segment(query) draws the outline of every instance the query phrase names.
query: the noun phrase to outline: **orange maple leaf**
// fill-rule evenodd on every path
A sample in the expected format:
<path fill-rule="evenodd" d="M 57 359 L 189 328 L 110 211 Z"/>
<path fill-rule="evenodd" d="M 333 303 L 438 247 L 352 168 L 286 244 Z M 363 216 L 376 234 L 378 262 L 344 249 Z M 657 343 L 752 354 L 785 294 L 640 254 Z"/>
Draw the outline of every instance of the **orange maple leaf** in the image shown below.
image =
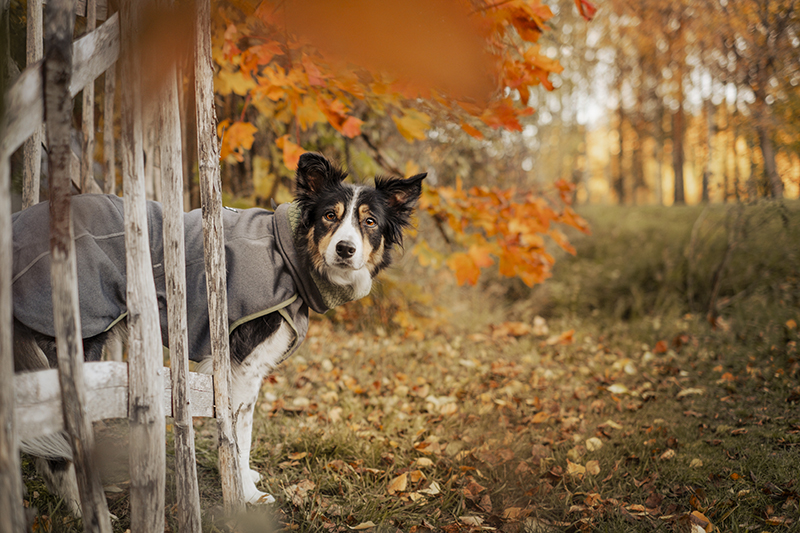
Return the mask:
<path fill-rule="evenodd" d="M 448 259 L 447 263 L 451 270 L 455 273 L 457 282 L 461 286 L 465 284 L 475 285 L 480 275 L 480 267 L 475 262 L 471 256 L 465 253 L 457 252 Z"/>
<path fill-rule="evenodd" d="M 286 134 L 276 140 L 277 147 L 281 149 L 283 153 L 283 160 L 286 167 L 291 170 L 296 170 L 301 155 L 306 152 L 302 147 L 289 140 L 289 134 Z"/>

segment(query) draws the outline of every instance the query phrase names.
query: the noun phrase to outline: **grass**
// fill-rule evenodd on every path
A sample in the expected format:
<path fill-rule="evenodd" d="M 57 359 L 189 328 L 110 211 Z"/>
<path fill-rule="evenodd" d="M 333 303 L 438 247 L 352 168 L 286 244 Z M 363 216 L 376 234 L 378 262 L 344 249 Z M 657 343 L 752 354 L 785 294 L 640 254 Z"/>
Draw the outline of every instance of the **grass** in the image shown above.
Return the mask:
<path fill-rule="evenodd" d="M 591 531 L 690 531 L 692 523 L 725 531 L 789 531 L 797 527 L 800 430 L 797 341 L 800 307 L 800 208 L 753 205 L 739 215 L 725 208 L 590 208 L 584 212 L 594 228 L 592 237 L 573 236 L 577 257 L 560 257 L 551 280 L 531 290 L 514 281 L 490 279 L 479 289 L 462 290 L 446 285 L 428 290 L 452 312 L 448 324 L 431 331 L 359 327 L 364 321 L 338 319 L 313 319 L 308 341 L 264 386 L 256 414 L 252 462 L 264 477 L 261 487 L 279 500 L 270 510 L 251 508 L 248 516 L 226 519 L 222 514 L 211 421 L 197 423 L 198 464 L 206 530 L 264 531 L 274 527 L 289 531 L 477 531 L 490 528 L 510 532 Z M 78 527 L 26 468 L 29 501 L 52 531 L 73 531 Z M 114 529 L 126 530 L 125 491 L 113 495 L 111 508 L 120 518 Z M 549 331 L 511 328 L 508 321 L 531 325 L 536 314 L 545 317 Z M 712 325 L 706 320 L 715 271 L 721 270 Z M 175 530 L 174 512 L 168 504 L 168 528 Z"/>

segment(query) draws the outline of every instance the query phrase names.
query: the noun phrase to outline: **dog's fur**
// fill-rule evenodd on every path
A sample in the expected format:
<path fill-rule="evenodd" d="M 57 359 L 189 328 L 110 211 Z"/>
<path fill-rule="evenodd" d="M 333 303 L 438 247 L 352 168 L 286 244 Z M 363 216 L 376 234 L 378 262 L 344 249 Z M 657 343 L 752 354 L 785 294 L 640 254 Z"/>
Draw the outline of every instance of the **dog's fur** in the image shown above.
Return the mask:
<path fill-rule="evenodd" d="M 345 174 L 320 155 L 307 153 L 300 157 L 296 179 L 296 199 L 301 215 L 298 231 L 302 245 L 298 251 L 303 264 L 314 270 L 318 276 L 337 286 L 351 287 L 357 299 L 369 294 L 374 276 L 390 264 L 392 248 L 402 243 L 402 235 L 421 192 L 422 174 L 406 179 L 387 179 L 376 176 L 374 187 L 344 184 Z M 275 501 L 255 487 L 260 477 L 249 465 L 254 408 L 263 379 L 287 354 L 294 342 L 294 332 L 280 314 L 275 312 L 239 325 L 230 335 L 230 349 L 232 361 L 232 409 L 245 497 L 250 503 Z M 22 443 L 22 450 L 38 456 L 37 466 L 48 484 L 63 497 L 74 512 L 79 513 L 77 488 L 71 461 L 71 451 L 62 434 Z M 57 366 L 54 339 L 25 327 L 15 319 L 15 364 L 17 372 Z M 119 325 L 108 333 L 83 339 L 86 360 L 100 360 L 104 345 L 114 336 L 125 333 Z M 200 362 L 200 371 L 210 371 L 210 357 Z"/>

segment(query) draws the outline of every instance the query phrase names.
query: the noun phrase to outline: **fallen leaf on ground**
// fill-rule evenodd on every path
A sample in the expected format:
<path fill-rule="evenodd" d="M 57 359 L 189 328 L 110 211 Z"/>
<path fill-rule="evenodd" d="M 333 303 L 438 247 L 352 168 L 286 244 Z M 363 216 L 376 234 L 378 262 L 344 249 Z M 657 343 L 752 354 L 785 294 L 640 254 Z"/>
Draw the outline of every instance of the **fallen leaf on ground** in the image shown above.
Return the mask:
<path fill-rule="evenodd" d="M 677 398 L 682 398 L 691 395 L 700 395 L 705 394 L 705 389 L 699 388 L 687 388 L 682 390 L 677 394 Z"/>
<path fill-rule="evenodd" d="M 483 518 L 476 516 L 459 516 L 459 521 L 466 525 L 473 526 L 481 526 L 483 523 Z"/>
<path fill-rule="evenodd" d="M 372 521 L 368 521 L 357 525 L 358 526 L 348 526 L 349 529 L 354 530 L 364 530 L 369 529 L 375 527 L 375 525 Z"/>
<path fill-rule="evenodd" d="M 392 480 L 389 484 L 386 491 L 390 494 L 394 494 L 398 492 L 402 492 L 406 490 L 407 486 L 408 478 L 408 473 L 403 473 Z"/>
<path fill-rule="evenodd" d="M 598 437 L 593 437 L 586 440 L 586 448 L 589 452 L 593 452 L 598 450 L 603 447 L 603 443 Z"/>

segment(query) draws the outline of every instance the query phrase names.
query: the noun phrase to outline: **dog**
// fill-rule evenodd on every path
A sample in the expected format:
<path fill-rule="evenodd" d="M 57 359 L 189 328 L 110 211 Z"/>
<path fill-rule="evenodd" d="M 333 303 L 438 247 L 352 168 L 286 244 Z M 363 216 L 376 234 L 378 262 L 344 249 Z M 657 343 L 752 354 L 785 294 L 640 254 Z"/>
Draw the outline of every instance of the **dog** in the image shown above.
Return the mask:
<path fill-rule="evenodd" d="M 274 213 L 263 209 L 223 210 L 227 271 L 230 352 L 232 368 L 231 404 L 245 499 L 248 503 L 273 502 L 273 498 L 256 487 L 261 475 L 249 465 L 254 407 L 264 378 L 301 343 L 307 332 L 309 309 L 322 313 L 338 305 L 369 295 L 375 275 L 390 265 L 394 248 L 402 245 L 403 235 L 421 194 L 423 173 L 404 179 L 375 178 L 373 186 L 344 183 L 347 174 L 319 154 L 305 153 L 300 158 L 296 174 L 295 201 L 277 207 Z M 72 198 L 72 216 L 78 265 L 81 324 L 85 360 L 100 360 L 105 343 L 125 332 L 125 256 L 122 200 L 116 196 L 79 195 Z M 50 283 L 48 205 L 40 204 L 13 215 L 14 240 L 13 281 L 15 341 L 15 372 L 57 367 Z M 185 232 L 189 351 L 200 371 L 211 372 L 211 359 L 200 209 L 184 214 Z M 21 443 L 21 450 L 37 457 L 36 466 L 52 490 L 62 496 L 73 512 L 80 514 L 77 486 L 68 443 L 63 433 Z M 160 203 L 148 202 L 148 230 L 164 346 L 168 344 Z"/>

